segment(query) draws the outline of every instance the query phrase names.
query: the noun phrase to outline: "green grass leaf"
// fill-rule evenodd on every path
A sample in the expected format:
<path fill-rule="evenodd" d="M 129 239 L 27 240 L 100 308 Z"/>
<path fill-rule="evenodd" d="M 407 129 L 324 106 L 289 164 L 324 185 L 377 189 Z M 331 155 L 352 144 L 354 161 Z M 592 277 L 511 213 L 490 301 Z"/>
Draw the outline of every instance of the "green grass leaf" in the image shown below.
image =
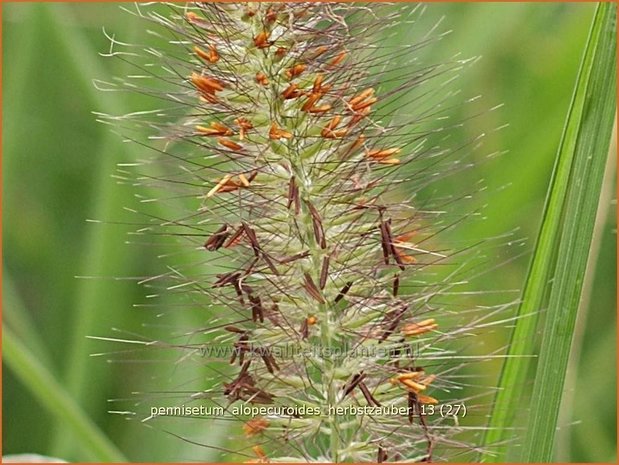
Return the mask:
<path fill-rule="evenodd" d="M 585 58 L 589 79 L 579 79 L 576 93 L 583 96 L 578 128 L 571 133 L 574 139 L 574 159 L 563 217 L 565 222 L 558 251 L 557 266 L 550 295 L 544 334 L 542 341 L 531 404 L 531 419 L 520 460 L 534 462 L 551 462 L 558 416 L 572 339 L 591 242 L 615 111 L 616 79 L 616 5 L 604 2 L 597 10 Z"/>
<path fill-rule="evenodd" d="M 17 336 L 26 343 L 33 353 L 41 362 L 45 366 L 51 369 L 53 366 L 49 356 L 49 351 L 46 345 L 38 331 L 34 322 L 22 301 L 11 277 L 8 271 L 5 268 L 2 273 L 2 306 L 3 310 L 2 317 L 2 322 L 14 331 Z"/>
<path fill-rule="evenodd" d="M 530 365 L 530 358 L 536 343 L 536 334 L 544 334 L 539 357 L 525 441 L 520 450 L 520 461 L 544 462 L 551 459 L 557 420 L 571 343 L 590 246 L 615 110 L 615 78 L 616 74 L 615 41 L 616 6 L 603 2 L 597 8 L 579 73 L 550 185 L 541 227 L 518 314 L 520 318 L 515 328 L 500 383 L 484 444 L 497 454 L 484 460 L 501 462 L 505 460 L 505 442 L 513 437 L 513 425 L 516 412 L 521 409 L 520 398 Z M 539 331 L 539 311 L 547 306 L 543 333 Z"/>
<path fill-rule="evenodd" d="M 8 366 L 42 405 L 71 431 L 89 453 L 87 458 L 102 462 L 126 462 L 127 460 L 122 454 L 86 415 L 52 375 L 14 334 L 11 329 L 3 325 L 3 360 Z"/>

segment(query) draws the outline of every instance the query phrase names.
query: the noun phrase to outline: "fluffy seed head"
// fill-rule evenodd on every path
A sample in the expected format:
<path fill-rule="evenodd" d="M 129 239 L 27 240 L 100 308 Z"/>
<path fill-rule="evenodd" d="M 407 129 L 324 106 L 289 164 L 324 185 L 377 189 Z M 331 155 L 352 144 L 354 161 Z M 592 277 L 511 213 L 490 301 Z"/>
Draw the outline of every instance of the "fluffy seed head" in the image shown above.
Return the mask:
<path fill-rule="evenodd" d="M 198 237 L 201 261 L 191 278 L 181 271 L 173 276 L 187 293 L 192 288 L 205 302 L 226 309 L 206 318 L 203 333 L 231 350 L 231 369 L 209 393 L 228 406 L 316 407 L 316 415 L 296 415 L 279 411 L 244 419 L 238 431 L 252 442 L 264 435 L 268 440 L 239 447 L 241 456 L 250 461 L 432 461 L 437 447 L 467 446 L 453 437 L 463 430 L 443 428 L 444 419 L 424 416 L 422 406 L 453 398 L 451 392 L 460 389 L 448 342 L 476 324 L 450 329 L 440 318 L 453 319 L 441 305 L 441 294 L 452 287 L 456 274 L 439 276 L 451 253 L 436 235 L 460 220 L 443 220 L 446 202 L 441 198 L 434 209 L 415 197 L 435 180 L 435 166 L 445 158 L 444 150 L 425 147 L 421 121 L 408 117 L 399 122 L 384 110 L 450 68 L 437 66 L 385 77 L 389 51 L 380 47 L 382 33 L 400 21 L 402 12 L 351 4 L 256 2 L 244 4 L 202 3 L 188 6 L 183 14 L 151 17 L 174 34 L 177 50 L 167 67 L 179 81 L 179 90 L 165 95 L 188 110 L 161 152 L 173 160 L 164 179 L 166 189 L 182 186 L 199 203 L 189 215 L 165 226 L 180 227 L 189 238 Z M 405 408 L 406 414 L 355 414 L 345 409 L 354 406 Z M 211 262 L 220 267 L 215 273 L 207 272 Z"/>

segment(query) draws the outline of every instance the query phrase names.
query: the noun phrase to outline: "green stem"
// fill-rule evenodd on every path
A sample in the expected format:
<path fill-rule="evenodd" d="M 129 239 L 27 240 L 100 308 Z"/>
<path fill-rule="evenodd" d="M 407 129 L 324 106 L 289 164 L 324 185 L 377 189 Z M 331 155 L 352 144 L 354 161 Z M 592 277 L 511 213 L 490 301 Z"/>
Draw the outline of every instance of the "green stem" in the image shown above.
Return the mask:
<path fill-rule="evenodd" d="M 321 343 L 322 349 L 327 349 L 321 355 L 323 364 L 330 367 L 324 370 L 322 376 L 322 384 L 326 390 L 325 395 L 327 402 L 326 409 L 336 404 L 337 394 L 337 388 L 333 382 L 335 369 L 333 359 L 327 360 L 325 355 L 335 346 L 329 304 L 325 303 L 318 306 L 318 313 L 320 320 Z M 322 265 L 321 256 L 325 254 L 317 240 L 312 233 L 312 216 L 304 206 L 301 213 L 305 231 L 304 240 L 309 245 L 311 262 L 314 272 L 314 281 L 319 283 Z M 340 434 L 338 417 L 334 412 L 329 414 L 329 423 L 330 435 L 329 446 L 332 462 L 337 464 L 340 460 Z M 311 196 L 306 187 L 312 183 L 306 181 L 306 174 L 301 163 L 296 160 L 298 164 L 293 163 L 293 170 L 299 181 L 299 194 L 302 199 L 311 200 Z"/>

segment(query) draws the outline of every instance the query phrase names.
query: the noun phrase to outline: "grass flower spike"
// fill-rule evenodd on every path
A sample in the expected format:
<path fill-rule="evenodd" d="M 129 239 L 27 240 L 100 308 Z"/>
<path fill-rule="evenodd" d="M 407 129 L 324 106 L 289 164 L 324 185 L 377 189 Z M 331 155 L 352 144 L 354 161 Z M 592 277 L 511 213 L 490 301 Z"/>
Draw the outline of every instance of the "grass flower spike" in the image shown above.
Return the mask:
<path fill-rule="evenodd" d="M 165 28 L 171 52 L 151 51 L 166 73 L 163 80 L 175 88 L 159 95 L 179 110 L 173 119 L 159 110 L 160 120 L 148 124 L 165 143 L 156 159 L 143 163 L 160 167 L 160 177 L 141 177 L 139 182 L 196 202 L 185 216 L 152 226 L 188 239 L 198 247 L 187 248 L 199 263 L 165 274 L 174 283 L 168 286 L 191 294 L 204 309 L 204 328 L 195 332 L 230 350 L 229 370 L 213 374 L 215 386 L 198 395 L 226 408 L 226 416 L 239 421 L 229 432 L 245 439 L 235 442 L 236 459 L 258 462 L 429 461 L 474 449 L 475 436 L 453 415 L 444 415 L 442 407 L 464 406 L 465 399 L 457 398 L 464 380 L 454 341 L 474 334 L 496 312 L 488 307 L 481 317 L 477 308 L 447 308 L 442 296 L 455 293 L 468 262 L 451 260 L 469 249 L 449 249 L 438 234 L 452 229 L 470 213 L 452 208 L 463 199 L 419 196 L 439 178 L 469 167 L 450 158 L 453 152 L 428 143 L 445 129 L 425 129 L 441 113 L 444 75 L 462 67 L 463 61 L 420 67 L 413 60 L 404 70 L 389 70 L 390 57 L 412 53 L 430 38 L 422 36 L 417 43 L 393 50 L 380 45 L 392 26 L 419 13 L 416 5 L 399 8 L 370 4 L 258 3 L 201 3 L 185 7 L 171 6 L 172 14 L 151 13 L 149 18 Z M 396 109 L 402 99 L 419 101 L 417 115 L 399 115 Z M 234 413 L 237 406 L 257 407 L 248 415 Z M 189 347 L 196 352 L 207 342 L 196 342 Z"/>

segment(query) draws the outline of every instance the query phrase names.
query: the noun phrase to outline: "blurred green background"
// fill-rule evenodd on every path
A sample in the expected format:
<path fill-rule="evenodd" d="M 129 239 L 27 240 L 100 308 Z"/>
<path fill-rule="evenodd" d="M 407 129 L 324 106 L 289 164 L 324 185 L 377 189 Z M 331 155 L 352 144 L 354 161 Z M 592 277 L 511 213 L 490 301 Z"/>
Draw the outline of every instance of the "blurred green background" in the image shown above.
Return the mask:
<path fill-rule="evenodd" d="M 120 4 L 3 4 L 3 251 L 3 324 L 11 328 L 130 461 L 206 461 L 220 458 L 219 452 L 192 444 L 107 411 L 117 409 L 110 399 L 122 399 L 169 375 L 159 363 L 106 363 L 107 357 L 89 357 L 93 353 L 114 350 L 85 336 L 115 335 L 114 328 L 141 334 L 145 320 L 137 304 L 145 302 L 147 290 L 122 277 L 148 276 L 162 271 L 153 249 L 137 243 L 127 244 L 136 218 L 125 207 L 151 211 L 149 206 L 137 206 L 134 188 L 115 183 L 116 163 L 141 157 L 140 146 L 123 144 L 110 127 L 96 122 L 92 111 L 121 114 L 151 106 L 143 96 L 95 91 L 92 80 L 127 74 L 124 62 L 99 56 L 110 48 L 102 29 L 122 42 L 149 43 L 145 23 L 120 10 Z M 537 228 L 553 161 L 594 6 L 577 3 L 431 3 L 424 15 L 430 23 L 446 16 L 440 28 L 454 32 L 422 53 L 440 56 L 482 57 L 475 65 L 466 69 L 458 83 L 464 96 L 484 95 L 469 111 L 483 113 L 466 124 L 464 131 L 469 137 L 487 131 L 484 152 L 509 151 L 505 155 L 478 168 L 488 187 L 484 226 L 472 224 L 461 234 L 492 236 L 515 230 L 530 251 Z M 616 261 L 614 185 L 610 179 L 610 196 L 600 204 L 605 215 L 597 243 L 598 254 L 590 271 L 592 282 L 578 328 L 555 459 L 577 462 L 616 460 Z M 56 455 L 69 460 L 93 460 L 91 452 L 40 405 L 7 366 L 3 364 L 3 454 L 31 452 Z M 529 259 L 526 255 L 503 266 L 498 273 L 485 277 L 491 288 L 520 289 Z M 225 448 L 225 431 L 194 420 L 181 427 L 193 431 L 193 438 L 220 435 Z M 489 347 L 506 345 L 506 331 L 489 335 Z M 465 177 L 448 179 L 454 193 L 468 190 Z M 483 366 L 490 383 L 498 375 L 498 364 Z M 403 28 L 397 40 L 415 41 L 415 31 Z M 179 313 L 178 325 L 185 328 L 200 323 Z M 493 112 L 482 111 L 500 103 L 505 105 Z M 503 250 L 503 259 L 521 251 Z M 186 372 L 188 383 L 200 377 Z M 87 219 L 103 220 L 106 224 L 88 223 Z"/>

